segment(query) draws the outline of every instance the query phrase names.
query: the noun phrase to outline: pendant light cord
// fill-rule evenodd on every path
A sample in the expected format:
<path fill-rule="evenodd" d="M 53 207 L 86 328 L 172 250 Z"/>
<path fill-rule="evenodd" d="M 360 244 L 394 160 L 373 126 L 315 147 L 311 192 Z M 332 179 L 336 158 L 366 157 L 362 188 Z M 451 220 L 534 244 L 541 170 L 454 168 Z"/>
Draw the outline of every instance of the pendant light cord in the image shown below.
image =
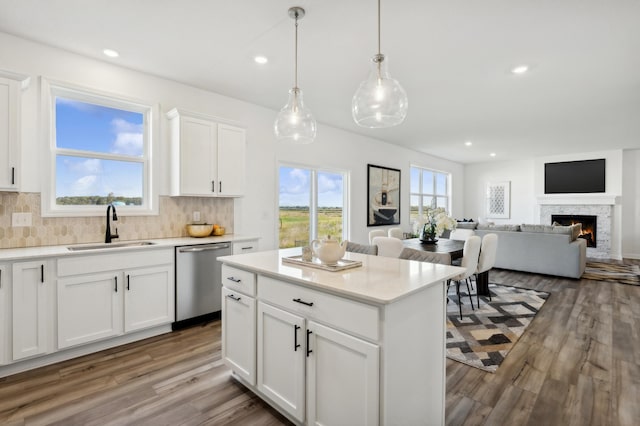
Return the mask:
<path fill-rule="evenodd" d="M 298 12 L 296 12 L 295 15 L 295 52 L 294 56 L 295 60 L 294 71 L 295 76 L 294 83 L 294 88 L 298 90 Z"/>
<path fill-rule="evenodd" d="M 378 55 L 381 55 L 381 0 L 378 0 Z"/>

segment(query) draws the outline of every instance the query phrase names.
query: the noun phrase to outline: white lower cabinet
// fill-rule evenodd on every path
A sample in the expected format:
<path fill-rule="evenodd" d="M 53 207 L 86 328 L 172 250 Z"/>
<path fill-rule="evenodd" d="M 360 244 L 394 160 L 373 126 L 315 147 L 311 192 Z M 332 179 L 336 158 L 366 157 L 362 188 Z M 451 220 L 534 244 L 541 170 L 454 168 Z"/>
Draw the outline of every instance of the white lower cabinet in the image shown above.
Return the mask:
<path fill-rule="evenodd" d="M 122 279 L 119 273 L 105 272 L 107 273 L 93 274 L 58 279 L 58 348 L 61 349 L 119 335 L 122 333 L 122 305 L 121 301 L 122 287 Z"/>
<path fill-rule="evenodd" d="M 175 315 L 173 265 L 162 265 L 156 267 L 128 270 L 124 272 L 125 283 L 124 300 L 124 332 L 130 332 L 162 324 L 173 322 Z"/>
<path fill-rule="evenodd" d="M 250 253 L 258 251 L 258 241 L 257 239 L 251 240 L 239 242 L 233 242 L 233 255 L 240 254 Z"/>
<path fill-rule="evenodd" d="M 10 348 L 12 347 L 10 340 L 10 336 L 11 312 L 9 301 L 10 295 L 9 289 L 10 283 L 8 271 L 9 271 L 9 266 L 4 264 L 0 264 L 0 365 L 10 362 L 11 358 Z"/>
<path fill-rule="evenodd" d="M 50 340 L 52 332 L 50 325 L 52 324 L 51 311 L 52 280 L 50 274 L 51 262 L 47 260 L 40 261 L 18 262 L 12 264 L 12 360 L 19 360 L 33 356 L 48 353 L 51 349 Z"/>
<path fill-rule="evenodd" d="M 58 348 L 62 349 L 120 335 L 154 326 L 174 322 L 175 294 L 172 250 L 160 250 L 156 251 L 132 253 L 125 257 L 111 254 L 76 257 L 66 257 L 58 260 Z M 118 265 L 129 266 L 125 269 L 116 269 Z"/>
<path fill-rule="evenodd" d="M 309 321 L 307 328 L 308 337 L 307 380 L 307 423 L 311 425 L 339 425 L 343 424 L 354 425 L 377 425 L 379 414 L 379 347 L 370 343 L 328 327 Z"/>
<path fill-rule="evenodd" d="M 378 346 L 265 303 L 258 302 L 258 390 L 297 420 L 311 425 L 356 424 L 374 425 L 378 423 L 379 365 Z"/>
<path fill-rule="evenodd" d="M 239 378 L 296 423 L 314 425 L 378 425 L 380 416 L 380 348 L 377 343 L 379 334 L 379 308 L 226 265 L 223 265 L 223 289 L 222 346 L 223 358 Z"/>
<path fill-rule="evenodd" d="M 255 385 L 256 381 L 256 303 L 254 298 L 235 290 L 223 286 L 222 293 L 222 307 L 221 311 L 222 331 L 222 357 L 226 364 L 241 378 L 251 385 Z M 226 270 L 223 266 L 223 278 Z"/>
<path fill-rule="evenodd" d="M 305 320 L 300 316 L 279 309 L 259 301 L 258 308 L 258 381 L 257 386 L 260 391 L 301 423 L 305 418 L 305 392 L 306 334 Z"/>

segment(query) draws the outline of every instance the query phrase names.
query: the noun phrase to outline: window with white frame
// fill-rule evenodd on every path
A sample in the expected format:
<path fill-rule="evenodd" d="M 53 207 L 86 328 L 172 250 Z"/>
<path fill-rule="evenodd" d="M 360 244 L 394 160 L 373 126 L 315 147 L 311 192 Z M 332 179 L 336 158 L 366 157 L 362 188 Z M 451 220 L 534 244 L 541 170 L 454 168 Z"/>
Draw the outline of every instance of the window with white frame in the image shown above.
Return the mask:
<path fill-rule="evenodd" d="M 415 166 L 411 166 L 410 173 L 410 222 L 414 222 L 425 217 L 423 215 L 427 208 L 434 207 L 441 207 L 448 211 L 450 210 L 450 174 Z"/>
<path fill-rule="evenodd" d="M 43 216 L 89 216 L 104 214 L 104 207 L 109 204 L 118 205 L 120 214 L 157 214 L 157 202 L 152 193 L 152 182 L 153 170 L 151 158 L 152 117 L 156 116 L 153 106 L 109 95 L 59 84 L 45 82 L 42 89 L 47 91 L 48 100 L 45 113 L 49 120 L 48 181 L 43 191 Z"/>
<path fill-rule="evenodd" d="M 347 236 L 347 180 L 348 176 L 346 172 L 318 169 L 317 168 L 281 165 L 279 171 L 279 247 L 284 248 L 308 245 L 315 238 L 326 238 L 329 234 L 332 238 L 345 240 Z"/>

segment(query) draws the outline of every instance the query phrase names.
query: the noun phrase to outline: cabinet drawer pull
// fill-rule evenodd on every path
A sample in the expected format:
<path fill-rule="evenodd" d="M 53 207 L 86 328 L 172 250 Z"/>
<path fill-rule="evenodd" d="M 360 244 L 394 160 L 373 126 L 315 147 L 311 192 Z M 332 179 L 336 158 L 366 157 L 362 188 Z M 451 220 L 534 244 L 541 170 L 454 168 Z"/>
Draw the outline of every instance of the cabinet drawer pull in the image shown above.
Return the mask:
<path fill-rule="evenodd" d="M 117 276 L 114 277 L 115 287 L 115 292 L 118 292 L 118 289 Z"/>
<path fill-rule="evenodd" d="M 306 356 L 309 357 L 309 355 L 313 352 L 310 348 L 310 341 L 309 337 L 313 331 L 307 330 L 306 339 L 306 348 L 307 346 Z"/>
<path fill-rule="evenodd" d="M 245 246 L 247 247 L 243 247 L 240 249 L 245 250 L 249 250 L 253 249 L 253 246 Z"/>
<path fill-rule="evenodd" d="M 294 325 L 294 351 L 297 351 L 297 347 L 298 349 L 301 345 L 297 343 L 297 332 L 301 327 L 297 325 Z"/>
<path fill-rule="evenodd" d="M 301 298 L 297 298 L 295 299 L 291 299 L 295 302 L 306 305 L 307 306 L 312 306 L 315 304 L 312 302 L 306 302 L 300 299 Z"/>
<path fill-rule="evenodd" d="M 233 294 L 230 294 L 226 296 L 231 299 L 236 301 L 240 301 L 241 299 L 241 297 L 235 296 Z"/>
<path fill-rule="evenodd" d="M 231 277 L 227 277 L 227 280 L 229 280 L 236 283 L 240 283 L 241 281 L 241 279 L 233 277 L 232 275 Z"/>

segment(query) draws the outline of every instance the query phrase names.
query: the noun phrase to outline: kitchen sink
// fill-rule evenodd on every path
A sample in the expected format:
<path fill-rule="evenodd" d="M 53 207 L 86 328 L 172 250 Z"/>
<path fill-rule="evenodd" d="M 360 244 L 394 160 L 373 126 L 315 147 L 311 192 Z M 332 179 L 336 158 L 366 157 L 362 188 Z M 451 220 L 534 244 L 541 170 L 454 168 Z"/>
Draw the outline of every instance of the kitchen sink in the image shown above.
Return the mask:
<path fill-rule="evenodd" d="M 137 241 L 133 242 L 111 243 L 104 243 L 84 245 L 68 246 L 67 249 L 71 251 L 85 251 L 89 250 L 110 249 L 145 246 L 154 245 L 155 243 L 148 241 Z"/>

